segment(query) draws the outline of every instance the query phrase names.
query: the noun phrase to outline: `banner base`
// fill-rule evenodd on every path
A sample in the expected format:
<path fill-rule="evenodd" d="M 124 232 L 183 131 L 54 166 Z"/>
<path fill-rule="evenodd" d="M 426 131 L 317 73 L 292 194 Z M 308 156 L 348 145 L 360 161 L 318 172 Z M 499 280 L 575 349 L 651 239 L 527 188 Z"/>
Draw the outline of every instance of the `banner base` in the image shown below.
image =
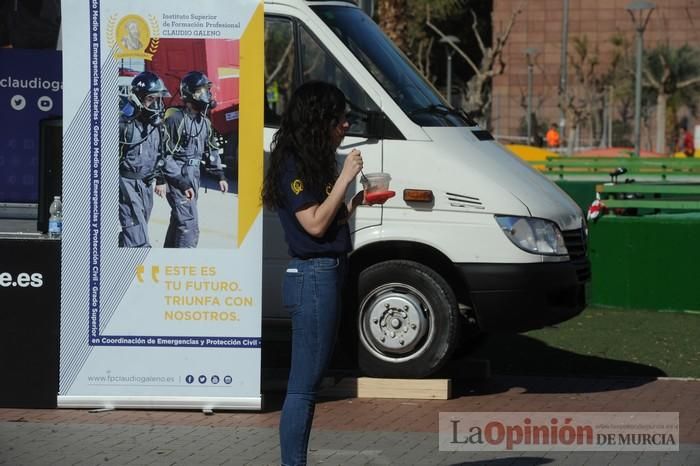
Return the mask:
<path fill-rule="evenodd" d="M 192 397 L 170 396 L 57 396 L 57 408 L 73 408 L 136 409 L 155 409 L 228 410 L 260 410 L 262 406 L 262 397 Z"/>

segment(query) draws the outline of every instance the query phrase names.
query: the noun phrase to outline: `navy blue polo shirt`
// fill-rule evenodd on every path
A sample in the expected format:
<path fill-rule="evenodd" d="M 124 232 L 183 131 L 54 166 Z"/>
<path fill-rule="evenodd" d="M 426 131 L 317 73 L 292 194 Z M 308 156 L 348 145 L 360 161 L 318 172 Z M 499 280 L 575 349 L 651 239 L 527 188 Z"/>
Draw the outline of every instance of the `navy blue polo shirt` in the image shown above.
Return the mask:
<path fill-rule="evenodd" d="M 321 204 L 327 197 L 332 185 L 327 186 L 323 189 L 315 189 L 305 184 L 303 180 L 299 177 L 292 157 L 287 157 L 285 168 L 280 180 L 282 193 L 284 198 L 284 205 L 278 209 L 278 215 L 284 231 L 290 256 L 303 259 L 318 257 L 338 257 L 346 255 L 352 248 L 348 222 L 348 213 L 345 203 L 342 204 L 323 237 L 319 238 L 313 236 L 306 232 L 297 219 L 295 213 L 314 204 Z"/>

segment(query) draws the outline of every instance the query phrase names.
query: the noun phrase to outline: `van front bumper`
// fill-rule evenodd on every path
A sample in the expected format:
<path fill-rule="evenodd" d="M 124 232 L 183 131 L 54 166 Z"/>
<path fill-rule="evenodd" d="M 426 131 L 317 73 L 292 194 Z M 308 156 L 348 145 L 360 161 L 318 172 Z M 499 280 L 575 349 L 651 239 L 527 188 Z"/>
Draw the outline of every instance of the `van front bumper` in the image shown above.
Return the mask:
<path fill-rule="evenodd" d="M 559 323 L 578 315 L 586 307 L 590 275 L 590 263 L 587 258 L 580 258 L 574 261 L 558 263 L 512 264 L 456 264 L 468 288 L 479 328 L 486 332 L 521 332 Z"/>

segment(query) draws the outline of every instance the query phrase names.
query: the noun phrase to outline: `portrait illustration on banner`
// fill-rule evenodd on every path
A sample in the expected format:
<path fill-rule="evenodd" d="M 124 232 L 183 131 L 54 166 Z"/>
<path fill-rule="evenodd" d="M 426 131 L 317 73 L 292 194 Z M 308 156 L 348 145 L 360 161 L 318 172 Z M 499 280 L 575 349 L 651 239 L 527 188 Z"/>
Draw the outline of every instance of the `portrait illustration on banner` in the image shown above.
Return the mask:
<path fill-rule="evenodd" d="M 149 17 L 148 21 L 139 15 L 133 14 L 129 14 L 122 17 L 113 14 L 109 19 L 107 31 L 107 35 L 110 43 L 114 46 L 114 55 L 116 59 L 133 58 L 137 58 L 151 60 L 158 47 L 158 40 L 159 28 L 158 23 L 155 17 Z"/>

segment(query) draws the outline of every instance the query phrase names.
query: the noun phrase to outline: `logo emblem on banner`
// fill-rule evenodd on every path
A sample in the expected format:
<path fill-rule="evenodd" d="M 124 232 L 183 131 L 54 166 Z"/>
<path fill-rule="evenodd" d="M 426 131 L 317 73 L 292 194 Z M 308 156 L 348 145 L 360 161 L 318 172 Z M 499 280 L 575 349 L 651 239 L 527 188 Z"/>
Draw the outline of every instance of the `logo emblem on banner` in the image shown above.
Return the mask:
<path fill-rule="evenodd" d="M 128 58 L 136 58 L 152 60 L 153 54 L 157 51 L 159 39 L 159 25 L 157 19 L 149 14 L 148 21 L 139 15 L 131 14 L 118 19 L 118 15 L 113 15 L 109 18 L 107 32 L 107 36 L 109 43 L 115 46 L 115 51 L 114 55 L 115 59 Z"/>

